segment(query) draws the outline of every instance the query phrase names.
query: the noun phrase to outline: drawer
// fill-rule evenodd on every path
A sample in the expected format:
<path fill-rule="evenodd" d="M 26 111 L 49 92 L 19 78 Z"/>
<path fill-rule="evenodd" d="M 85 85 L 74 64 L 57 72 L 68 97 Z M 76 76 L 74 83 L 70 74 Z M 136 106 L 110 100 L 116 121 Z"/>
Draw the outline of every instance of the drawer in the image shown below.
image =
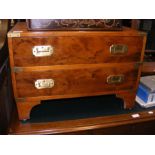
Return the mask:
<path fill-rule="evenodd" d="M 133 36 L 129 37 L 123 37 L 114 36 L 116 37 L 108 36 L 88 36 L 55 36 L 47 38 L 31 38 L 29 37 L 13 38 L 13 52 L 14 62 L 15 66 L 47 66 L 52 65 L 75 64 L 83 64 L 110 63 L 135 62 L 140 60 L 141 53 L 142 49 L 143 37 L 139 37 Z M 50 50 L 46 47 L 50 45 Z"/>
<path fill-rule="evenodd" d="M 49 96 L 53 96 L 50 98 L 58 98 L 56 97 L 58 94 L 60 99 L 67 95 L 72 96 L 83 96 L 99 94 L 113 93 L 117 91 L 124 90 L 129 90 L 134 89 L 137 79 L 138 71 L 139 70 L 135 68 L 135 64 L 112 65 L 104 65 L 98 64 L 96 65 L 75 65 L 73 66 L 69 65 L 65 67 L 64 66 L 48 67 L 44 67 L 39 71 L 36 69 L 30 69 L 24 68 L 22 72 L 15 73 L 16 81 L 17 93 L 18 97 L 28 97 Z"/>

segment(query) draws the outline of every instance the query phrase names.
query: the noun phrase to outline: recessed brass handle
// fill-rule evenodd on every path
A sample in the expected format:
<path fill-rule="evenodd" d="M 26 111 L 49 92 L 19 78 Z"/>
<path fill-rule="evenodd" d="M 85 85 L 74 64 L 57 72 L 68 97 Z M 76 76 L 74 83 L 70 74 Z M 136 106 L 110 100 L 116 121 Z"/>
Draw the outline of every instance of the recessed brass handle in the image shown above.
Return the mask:
<path fill-rule="evenodd" d="M 39 79 L 35 81 L 35 86 L 37 89 L 41 89 L 50 88 L 54 87 L 54 80 L 52 79 Z"/>
<path fill-rule="evenodd" d="M 110 46 L 110 53 L 114 55 L 118 55 L 116 54 L 120 55 L 125 54 L 128 52 L 128 46 L 123 44 L 114 44 Z"/>
<path fill-rule="evenodd" d="M 52 46 L 51 45 L 47 45 L 45 46 L 34 46 L 32 49 L 32 54 L 36 57 L 40 57 L 51 56 L 53 54 L 54 50 Z"/>
<path fill-rule="evenodd" d="M 107 77 L 107 83 L 110 84 L 119 84 L 123 82 L 124 82 L 125 77 L 123 76 L 125 75 L 111 75 Z"/>

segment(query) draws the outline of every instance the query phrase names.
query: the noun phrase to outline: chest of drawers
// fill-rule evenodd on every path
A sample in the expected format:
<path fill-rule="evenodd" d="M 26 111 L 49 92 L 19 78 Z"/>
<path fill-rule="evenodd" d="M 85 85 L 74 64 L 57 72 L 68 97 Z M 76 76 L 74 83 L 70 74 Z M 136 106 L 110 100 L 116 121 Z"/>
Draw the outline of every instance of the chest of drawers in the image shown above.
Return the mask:
<path fill-rule="evenodd" d="M 12 73 L 12 80 L 15 98 L 17 106 L 19 118 L 20 120 L 29 119 L 30 117 L 30 112 L 33 107 L 41 103 L 41 100 L 56 99 L 90 96 L 111 94 L 115 94 L 124 100 L 124 108 L 133 108 L 137 87 L 139 81 L 146 40 L 146 34 L 138 31 L 127 28 L 123 28 L 123 31 L 112 31 L 108 32 L 102 31 L 28 31 L 25 23 L 17 23 L 15 27 L 8 33 L 8 37 L 10 57 L 10 61 Z"/>

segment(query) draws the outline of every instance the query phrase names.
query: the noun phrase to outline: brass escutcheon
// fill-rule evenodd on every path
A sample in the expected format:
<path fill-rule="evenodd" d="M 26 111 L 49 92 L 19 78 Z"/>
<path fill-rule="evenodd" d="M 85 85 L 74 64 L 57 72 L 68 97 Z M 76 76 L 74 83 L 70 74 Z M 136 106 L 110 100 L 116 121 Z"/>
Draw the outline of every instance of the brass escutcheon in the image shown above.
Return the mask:
<path fill-rule="evenodd" d="M 128 46 L 123 44 L 114 44 L 110 46 L 110 53 L 114 55 L 118 55 L 116 54 L 120 55 L 118 54 L 122 55 L 120 54 L 126 54 L 128 51 Z"/>
<path fill-rule="evenodd" d="M 51 56 L 53 54 L 53 50 L 54 51 L 52 46 L 51 45 L 48 45 L 44 46 L 34 46 L 32 49 L 32 54 L 36 57 L 40 57 Z"/>

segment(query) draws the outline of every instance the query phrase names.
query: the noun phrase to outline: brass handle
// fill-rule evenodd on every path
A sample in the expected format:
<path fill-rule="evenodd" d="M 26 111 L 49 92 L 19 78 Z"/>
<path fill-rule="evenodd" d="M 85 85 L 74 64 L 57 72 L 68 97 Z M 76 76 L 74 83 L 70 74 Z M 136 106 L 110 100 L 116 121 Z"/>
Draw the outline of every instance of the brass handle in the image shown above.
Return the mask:
<path fill-rule="evenodd" d="M 120 55 L 118 54 L 122 55 L 120 54 L 126 54 L 128 51 L 128 46 L 123 44 L 114 44 L 110 46 L 110 53 L 114 55 L 118 55 L 116 54 Z"/>
<path fill-rule="evenodd" d="M 123 82 L 124 82 L 124 78 L 125 80 L 124 75 L 111 75 L 107 77 L 107 83 L 110 84 L 119 84 Z"/>
<path fill-rule="evenodd" d="M 54 87 L 54 80 L 52 79 L 39 79 L 35 81 L 35 86 L 37 89 L 41 89 L 50 88 Z"/>
<path fill-rule="evenodd" d="M 40 57 L 51 56 L 53 54 L 53 50 L 54 51 L 52 46 L 51 45 L 48 45 L 44 46 L 34 46 L 32 50 L 32 54 L 36 57 Z"/>

